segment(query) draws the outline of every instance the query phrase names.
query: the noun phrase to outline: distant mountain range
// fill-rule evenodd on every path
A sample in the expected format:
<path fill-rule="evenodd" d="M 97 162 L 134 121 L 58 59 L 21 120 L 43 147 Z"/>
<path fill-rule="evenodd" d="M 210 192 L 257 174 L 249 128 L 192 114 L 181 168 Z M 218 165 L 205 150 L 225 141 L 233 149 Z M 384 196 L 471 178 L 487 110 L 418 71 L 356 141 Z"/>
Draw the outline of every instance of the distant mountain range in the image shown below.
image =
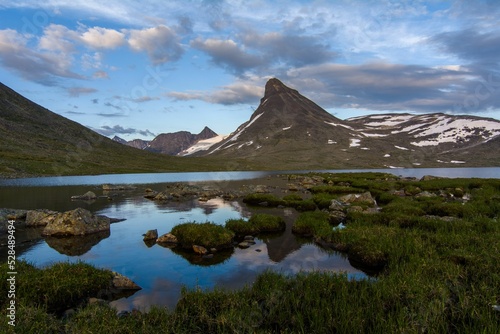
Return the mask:
<path fill-rule="evenodd" d="M 227 136 L 218 135 L 206 126 L 198 135 L 183 131 L 161 134 L 151 141 L 136 140 L 128 142 L 118 137 L 113 140 L 102 136 L 83 126 L 41 107 L 0 83 L 0 176 L 94 174 L 128 172 L 226 170 L 290 170 L 413 167 L 500 166 L 500 120 L 471 116 L 457 116 L 442 114 L 390 114 L 372 115 L 340 120 L 295 90 L 288 87 L 277 79 L 271 79 L 266 84 L 264 96 L 259 106 L 248 120 Z"/>
<path fill-rule="evenodd" d="M 180 131 L 172 133 L 163 133 L 155 137 L 153 140 L 149 141 L 138 139 L 127 141 L 117 136 L 114 137 L 113 140 L 126 145 L 143 150 L 170 155 L 184 155 L 183 152 L 199 142 L 199 141 L 213 138 L 219 136 L 207 126 L 198 134 L 193 134 L 187 131 Z"/>

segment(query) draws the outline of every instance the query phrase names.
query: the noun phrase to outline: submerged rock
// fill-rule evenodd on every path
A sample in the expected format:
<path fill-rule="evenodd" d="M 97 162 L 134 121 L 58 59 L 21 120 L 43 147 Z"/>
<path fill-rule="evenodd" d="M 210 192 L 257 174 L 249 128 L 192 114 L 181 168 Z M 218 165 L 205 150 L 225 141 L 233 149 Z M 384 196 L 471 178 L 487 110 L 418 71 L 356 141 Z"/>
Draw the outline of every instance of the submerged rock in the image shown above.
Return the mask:
<path fill-rule="evenodd" d="M 60 236 L 79 235 L 83 235 L 95 233 L 103 231 L 110 231 L 110 221 L 108 217 L 94 215 L 89 211 L 78 207 L 77 209 L 61 213 L 56 214 L 53 220 L 48 223 L 43 231 L 42 235 Z"/>
<path fill-rule="evenodd" d="M 95 193 L 91 191 L 89 191 L 82 195 L 79 195 L 71 196 L 71 199 L 74 200 L 95 200 L 97 197 Z"/>

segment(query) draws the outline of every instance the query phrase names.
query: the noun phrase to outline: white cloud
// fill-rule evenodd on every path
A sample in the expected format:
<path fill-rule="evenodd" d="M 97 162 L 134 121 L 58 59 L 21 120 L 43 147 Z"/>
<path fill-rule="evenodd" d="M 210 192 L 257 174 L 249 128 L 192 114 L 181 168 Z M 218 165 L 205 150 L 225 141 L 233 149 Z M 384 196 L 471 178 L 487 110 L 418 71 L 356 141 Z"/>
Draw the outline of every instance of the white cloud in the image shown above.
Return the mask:
<path fill-rule="evenodd" d="M 166 62 L 178 60 L 184 51 L 175 32 L 167 26 L 161 25 L 156 27 L 139 30 L 130 30 L 130 36 L 128 42 L 129 45 L 132 50 L 140 52 L 146 52 L 153 64 L 161 64 Z"/>
<path fill-rule="evenodd" d="M 82 33 L 81 40 L 88 46 L 92 48 L 99 49 L 113 49 L 119 47 L 125 43 L 125 34 L 112 29 L 108 29 L 100 27 L 93 27 Z"/>

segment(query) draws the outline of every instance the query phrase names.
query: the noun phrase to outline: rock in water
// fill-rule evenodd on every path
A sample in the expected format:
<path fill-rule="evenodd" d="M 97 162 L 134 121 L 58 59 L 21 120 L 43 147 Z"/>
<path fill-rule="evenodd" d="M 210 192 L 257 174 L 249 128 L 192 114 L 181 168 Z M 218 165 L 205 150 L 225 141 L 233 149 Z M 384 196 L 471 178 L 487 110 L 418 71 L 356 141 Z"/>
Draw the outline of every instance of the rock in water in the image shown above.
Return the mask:
<path fill-rule="evenodd" d="M 116 272 L 113 272 L 114 276 L 112 281 L 113 287 L 114 288 L 120 290 L 140 290 L 143 289 L 134 282 L 128 278 Z"/>
<path fill-rule="evenodd" d="M 192 247 L 195 253 L 202 255 L 206 254 L 208 252 L 206 248 L 201 246 L 195 245 L 192 246 Z"/>
<path fill-rule="evenodd" d="M 156 240 L 158 238 L 158 234 L 157 229 L 153 229 L 155 230 L 148 230 L 144 236 L 143 240 L 145 241 L 148 240 Z"/>
<path fill-rule="evenodd" d="M 178 243 L 177 237 L 174 235 L 170 233 L 165 233 L 167 234 L 164 234 L 158 238 L 156 239 L 157 243 L 172 243 L 174 244 Z"/>
<path fill-rule="evenodd" d="M 74 200 L 95 200 L 97 197 L 95 193 L 91 191 L 89 191 L 82 195 L 71 196 L 71 199 Z"/>
<path fill-rule="evenodd" d="M 43 231 L 43 235 L 59 236 L 78 235 L 83 235 L 95 233 L 103 231 L 110 231 L 110 221 L 108 217 L 94 215 L 89 211 L 78 207 L 77 209 L 57 214 L 53 220 L 49 222 Z"/>

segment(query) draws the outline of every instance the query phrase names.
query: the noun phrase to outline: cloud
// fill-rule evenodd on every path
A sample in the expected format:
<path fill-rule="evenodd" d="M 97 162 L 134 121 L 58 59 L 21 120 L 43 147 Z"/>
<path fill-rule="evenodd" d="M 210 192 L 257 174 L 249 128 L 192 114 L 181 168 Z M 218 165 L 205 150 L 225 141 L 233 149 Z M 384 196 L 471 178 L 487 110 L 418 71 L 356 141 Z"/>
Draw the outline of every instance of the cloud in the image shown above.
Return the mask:
<path fill-rule="evenodd" d="M 245 46 L 254 48 L 265 54 L 265 59 L 271 62 L 285 61 L 288 65 L 299 66 L 321 63 L 328 61 L 335 57 L 336 53 L 330 50 L 332 48 L 327 44 L 321 43 L 325 37 L 307 36 L 303 36 L 292 34 L 284 34 L 279 32 L 261 33 L 253 31 L 243 35 L 242 40 Z"/>
<path fill-rule="evenodd" d="M 56 85 L 58 77 L 78 79 L 83 79 L 83 76 L 76 73 L 71 70 L 72 59 L 70 55 L 59 52 L 44 52 L 31 49 L 27 45 L 28 39 L 17 32 L 8 28 L 7 30 L 0 30 L 0 62 L 9 69 L 18 73 L 25 79 L 46 85 Z M 65 49 L 66 47 L 63 43 L 58 46 L 52 46 L 57 50 Z"/>
<path fill-rule="evenodd" d="M 167 26 L 161 25 L 156 27 L 139 30 L 130 30 L 130 36 L 128 40 L 128 44 L 132 50 L 140 52 L 146 52 L 153 64 L 157 65 L 172 61 L 178 60 L 182 55 L 184 51 L 175 32 Z"/>
<path fill-rule="evenodd" d="M 125 128 L 119 125 L 118 125 L 111 126 L 102 126 L 98 129 L 94 130 L 101 134 L 107 136 L 123 134 L 138 134 L 144 136 L 150 136 L 154 138 L 155 134 L 148 130 L 142 130 L 131 128 Z"/>
<path fill-rule="evenodd" d="M 85 87 L 72 87 L 67 89 L 68 94 L 73 97 L 77 97 L 81 95 L 82 94 L 89 94 L 97 92 L 97 89 Z"/>
<path fill-rule="evenodd" d="M 239 80 L 232 84 L 224 86 L 212 92 L 202 92 L 198 91 L 182 92 L 171 92 L 164 94 L 167 96 L 177 101 L 200 100 L 211 103 L 216 104 L 231 105 L 236 104 L 255 103 L 263 96 L 264 92 L 263 81 L 258 80 L 258 82 L 254 79 L 247 80 Z"/>
<path fill-rule="evenodd" d="M 500 53 L 500 30 L 481 33 L 472 28 L 464 30 L 440 33 L 430 38 L 430 41 L 436 43 L 442 47 L 444 51 L 457 56 L 465 60 L 480 64 L 494 64 L 499 65 L 500 63 L 499 57 Z"/>
<path fill-rule="evenodd" d="M 341 107 L 345 108 L 362 106 L 363 108 L 377 110 L 402 110 L 431 111 L 435 112 L 452 110 L 454 105 L 462 101 L 468 92 L 475 92 L 471 85 L 471 80 L 477 77 L 466 68 L 446 67 L 439 67 L 435 68 L 415 65 L 406 65 L 377 62 L 360 65 L 326 64 L 302 67 L 288 71 L 288 79 L 297 88 L 324 107 L 329 108 Z M 317 95 L 318 91 L 323 93 Z"/>
<path fill-rule="evenodd" d="M 248 69 L 250 69 L 263 64 L 264 60 L 259 56 L 245 52 L 242 48 L 238 46 L 236 42 L 230 39 L 225 40 L 217 39 L 207 39 L 205 40 L 198 38 L 189 43 L 192 47 L 203 51 L 209 55 L 214 63 L 225 67 L 237 73 L 241 73 Z"/>
<path fill-rule="evenodd" d="M 132 99 L 133 102 L 140 103 L 147 102 L 155 100 L 159 100 L 159 98 L 157 97 L 145 96 L 143 96 L 138 98 Z"/>
<path fill-rule="evenodd" d="M 108 29 L 100 27 L 93 27 L 82 33 L 80 37 L 81 41 L 86 45 L 91 48 L 98 49 L 114 49 L 125 44 L 125 34 L 117 31 L 113 29 Z"/>
<path fill-rule="evenodd" d="M 103 71 L 96 71 L 95 73 L 94 71 L 93 78 L 102 79 L 109 79 L 109 76 L 107 72 Z"/>

